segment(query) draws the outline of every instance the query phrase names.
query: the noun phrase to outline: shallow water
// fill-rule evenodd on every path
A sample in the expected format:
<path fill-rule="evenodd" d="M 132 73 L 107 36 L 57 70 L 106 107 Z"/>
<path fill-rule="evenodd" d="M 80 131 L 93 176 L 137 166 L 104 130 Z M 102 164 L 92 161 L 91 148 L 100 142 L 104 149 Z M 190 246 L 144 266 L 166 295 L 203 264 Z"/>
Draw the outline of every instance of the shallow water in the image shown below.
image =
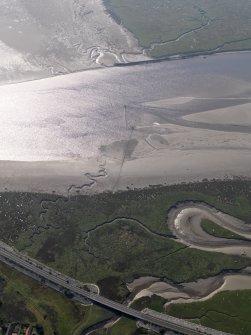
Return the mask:
<path fill-rule="evenodd" d="M 1 119 L 0 130 L 0 160 L 31 161 L 77 159 L 89 157 L 98 154 L 100 146 L 124 139 L 128 139 L 131 133 L 131 129 L 141 125 L 152 125 L 154 121 L 160 123 L 167 122 L 172 115 L 184 115 L 184 106 L 173 108 L 152 110 L 140 104 L 144 102 L 176 97 L 201 97 L 206 98 L 229 97 L 239 98 L 251 96 L 251 70 L 250 65 L 251 53 L 212 55 L 206 59 L 199 57 L 185 60 L 169 61 L 145 65 L 109 68 L 100 70 L 94 70 L 30 82 L 10 85 L 0 87 L 0 115 Z M 205 110 L 208 106 L 204 104 L 196 106 L 196 112 Z M 134 131 L 135 138 L 144 136 L 144 131 Z M 210 108 L 216 108 L 214 104 Z"/>

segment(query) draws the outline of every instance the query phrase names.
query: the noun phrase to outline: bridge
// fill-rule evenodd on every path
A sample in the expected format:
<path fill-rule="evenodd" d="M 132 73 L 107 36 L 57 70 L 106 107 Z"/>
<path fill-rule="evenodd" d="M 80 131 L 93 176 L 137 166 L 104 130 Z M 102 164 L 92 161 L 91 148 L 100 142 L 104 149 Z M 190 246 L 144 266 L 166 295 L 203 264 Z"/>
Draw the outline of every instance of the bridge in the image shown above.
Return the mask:
<path fill-rule="evenodd" d="M 82 303 L 94 303 L 123 315 L 134 319 L 141 322 L 141 324 L 151 326 L 156 329 L 163 330 L 171 330 L 179 334 L 192 335 L 231 335 L 226 333 L 212 329 L 177 318 L 149 310 L 141 311 L 136 310 L 127 306 L 111 300 L 92 292 L 87 291 L 84 287 L 84 284 L 51 268 L 24 254 L 19 252 L 2 242 L 0 242 L 0 261 L 36 280 L 53 289 L 65 294 L 73 299 Z"/>

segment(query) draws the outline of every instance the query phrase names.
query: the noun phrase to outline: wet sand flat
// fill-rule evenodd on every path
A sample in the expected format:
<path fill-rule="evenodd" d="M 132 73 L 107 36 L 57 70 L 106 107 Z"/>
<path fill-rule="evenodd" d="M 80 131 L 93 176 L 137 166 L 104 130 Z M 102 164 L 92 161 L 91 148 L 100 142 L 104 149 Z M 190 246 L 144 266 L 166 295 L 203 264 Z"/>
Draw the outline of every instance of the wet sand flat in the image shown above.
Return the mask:
<path fill-rule="evenodd" d="M 251 103 L 247 103 L 247 104 L 215 110 L 204 112 L 194 114 L 190 115 L 184 117 L 185 120 L 198 122 L 202 122 L 214 124 L 216 123 L 221 124 L 227 124 L 239 126 L 240 125 L 245 125 L 243 126 L 251 125 Z"/>
<path fill-rule="evenodd" d="M 219 118 L 216 129 L 199 122 L 183 124 L 183 115 L 201 112 L 207 108 L 220 110 L 223 105 L 231 111 L 232 105 L 244 108 L 243 99 L 251 95 L 250 68 L 251 53 L 241 54 L 215 55 L 206 59 L 198 58 L 144 65 L 110 68 L 89 71 L 24 83 L 0 86 L 0 114 L 1 118 L 0 133 L 0 171 L 0 190 L 14 190 L 65 193 L 72 184 L 80 186 L 86 182 L 86 174 L 91 174 L 96 181 L 91 191 L 113 190 L 140 187 L 159 184 L 167 184 L 200 180 L 204 178 L 223 178 L 227 176 L 250 176 L 251 150 L 251 129 L 245 126 L 237 130 L 222 124 Z M 100 169 L 106 169 L 102 177 L 99 173 Z M 230 96 L 235 99 L 229 102 Z"/>

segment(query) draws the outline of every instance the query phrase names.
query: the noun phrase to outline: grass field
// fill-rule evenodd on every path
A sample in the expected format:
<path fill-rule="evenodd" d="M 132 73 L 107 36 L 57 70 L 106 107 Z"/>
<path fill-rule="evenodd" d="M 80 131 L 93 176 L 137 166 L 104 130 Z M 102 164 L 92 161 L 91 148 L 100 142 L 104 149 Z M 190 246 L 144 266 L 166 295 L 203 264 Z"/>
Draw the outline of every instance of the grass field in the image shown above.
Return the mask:
<path fill-rule="evenodd" d="M 171 238 L 166 219 L 168 210 L 179 201 L 203 201 L 235 216 L 248 221 L 251 216 L 251 181 L 234 180 L 232 181 L 217 181 L 159 187 L 149 189 L 120 192 L 115 194 L 105 193 L 92 196 L 78 196 L 70 200 L 56 196 L 16 193 L 2 193 L 0 199 L 1 210 L 0 217 L 0 232 L 3 240 L 47 264 L 84 282 L 97 282 L 101 289 L 101 294 L 122 302 L 129 293 L 124 283 L 138 276 L 150 275 L 167 278 L 176 282 L 181 282 L 214 275 L 223 271 L 240 269 L 251 264 L 251 260 L 247 258 L 189 249 Z M 75 304 L 66 301 L 61 303 L 63 310 L 56 303 L 50 304 L 50 308 L 46 307 L 52 293 L 41 297 L 36 293 L 36 305 L 40 300 L 39 313 L 29 304 L 25 304 L 29 315 L 40 323 L 47 322 L 44 327 L 51 327 L 53 317 L 62 318 L 67 309 L 73 323 L 66 321 L 69 327 L 78 331 L 88 326 L 94 321 L 100 319 L 98 311 L 78 310 Z M 28 282 L 20 301 L 34 301 L 34 292 L 39 292 L 39 285 Z M 15 276 L 8 279 L 8 285 L 14 289 L 6 291 L 7 297 L 11 297 L 11 291 L 22 291 L 17 287 L 22 286 Z M 158 309 L 163 303 L 159 301 L 140 302 Z M 42 316 L 46 313 L 50 315 L 44 321 Z M 6 319 L 13 319 L 11 313 Z M 30 289 L 34 284 L 37 290 Z M 58 329 L 58 335 L 63 333 Z"/>
<path fill-rule="evenodd" d="M 43 286 L 35 281 L 17 272 L 2 264 L 0 264 L 0 275 L 1 279 L 0 290 L 0 318 L 2 322 L 16 322 L 38 324 L 42 326 L 45 334 L 65 334 L 63 333 L 78 335 L 77 328 L 82 329 L 82 324 L 84 325 L 88 308 L 72 302 L 66 299 L 60 294 Z"/>
<path fill-rule="evenodd" d="M 171 315 L 181 317 L 187 319 L 194 319 L 203 325 L 213 328 L 217 327 L 217 329 L 233 334 L 242 335 L 247 335 L 251 333 L 251 325 L 250 321 L 251 309 L 251 290 L 246 290 L 242 291 L 228 291 L 219 293 L 209 300 L 203 302 L 199 302 L 188 304 L 177 304 L 169 305 L 166 312 Z"/>
<path fill-rule="evenodd" d="M 248 240 L 248 239 L 226 229 L 220 226 L 209 220 L 204 219 L 201 223 L 201 226 L 204 231 L 213 236 L 221 238 L 233 239 L 242 240 Z"/>
<path fill-rule="evenodd" d="M 143 190 L 101 194 L 93 196 L 81 196 L 73 198 L 69 201 L 62 199 L 44 202 L 42 207 L 47 208 L 43 217 L 44 221 L 34 228 L 32 233 L 26 228 L 13 243 L 20 249 L 24 250 L 34 257 L 80 280 L 85 281 L 97 282 L 100 286 L 103 293 L 117 300 L 123 300 L 127 293 L 124 283 L 131 278 L 144 275 L 153 275 L 167 278 L 177 282 L 185 281 L 216 274 L 224 270 L 241 268 L 250 263 L 249 259 L 189 249 L 169 238 L 170 232 L 166 223 L 167 210 L 178 201 L 191 200 L 202 200 L 236 216 L 248 220 L 250 216 L 251 206 L 250 199 L 246 197 L 251 183 L 244 181 L 237 180 L 222 182 L 208 182 L 155 188 Z M 109 288 L 111 280 L 113 290 Z"/>
<path fill-rule="evenodd" d="M 110 335 L 119 335 L 117 334 L 130 335 L 134 334 L 136 335 L 137 329 L 135 321 L 124 318 L 121 318 L 111 329 Z M 146 330 L 145 333 L 146 334 L 147 334 Z M 143 332 L 140 333 L 143 334 Z"/>
<path fill-rule="evenodd" d="M 210 1 L 204 0 L 104 0 L 107 10 L 113 17 L 116 21 L 120 22 L 132 32 L 138 39 L 142 47 L 145 48 L 149 55 L 153 57 L 163 57 L 180 54 L 186 55 L 214 51 L 247 50 L 251 49 L 251 27 L 250 23 L 251 9 L 251 3 L 246 0 L 235 1 L 233 0 L 214 0 Z"/>

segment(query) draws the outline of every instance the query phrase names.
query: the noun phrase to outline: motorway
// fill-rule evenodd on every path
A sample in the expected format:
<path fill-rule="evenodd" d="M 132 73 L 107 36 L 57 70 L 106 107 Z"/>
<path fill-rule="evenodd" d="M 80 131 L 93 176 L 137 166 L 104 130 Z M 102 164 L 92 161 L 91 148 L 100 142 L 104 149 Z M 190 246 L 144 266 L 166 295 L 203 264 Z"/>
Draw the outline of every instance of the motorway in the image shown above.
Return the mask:
<path fill-rule="evenodd" d="M 3 242 L 0 242 L 0 260 L 6 264 L 34 279 L 39 281 L 45 285 L 58 291 L 64 293 L 68 292 L 73 299 L 82 303 L 91 302 L 113 310 L 118 313 L 128 316 L 142 322 L 147 325 L 152 325 L 164 330 L 171 330 L 181 334 L 194 335 L 231 335 L 226 333 L 191 323 L 187 321 L 169 316 L 164 314 L 156 313 L 149 311 L 142 312 L 113 301 L 97 294 L 90 292 L 83 288 L 83 283 L 78 281 L 42 264 L 34 259 L 15 250 Z"/>

